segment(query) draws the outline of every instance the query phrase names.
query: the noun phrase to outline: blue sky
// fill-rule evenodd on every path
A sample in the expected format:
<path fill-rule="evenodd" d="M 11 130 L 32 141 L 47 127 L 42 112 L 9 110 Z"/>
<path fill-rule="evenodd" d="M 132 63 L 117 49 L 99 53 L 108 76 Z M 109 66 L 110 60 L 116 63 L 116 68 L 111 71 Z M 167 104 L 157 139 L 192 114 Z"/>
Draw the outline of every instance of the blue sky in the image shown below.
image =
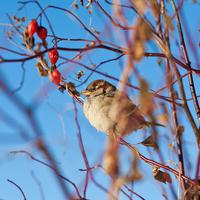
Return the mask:
<path fill-rule="evenodd" d="M 32 60 L 25 63 L 25 79 L 22 88 L 15 95 L 24 101 L 27 105 L 31 105 L 33 99 L 43 96 L 44 97 L 36 111 L 37 120 L 40 125 L 46 141 L 56 158 L 56 162 L 62 170 L 65 176 L 77 184 L 80 188 L 83 184 L 85 172 L 80 172 L 79 169 L 84 169 L 85 167 L 79 146 L 77 136 L 77 129 L 74 118 L 74 111 L 73 102 L 70 96 L 66 93 L 62 94 L 56 88 L 47 78 L 40 77 L 35 66 L 36 60 Z M 35 137 L 30 125 L 26 118 L 14 104 L 0 90 L 0 98 L 1 100 L 0 109 L 8 114 L 26 129 L 31 138 L 28 142 L 23 142 L 15 128 L 8 125 L 0 118 L 0 199 L 7 200 L 13 200 L 22 199 L 20 192 L 6 180 L 9 179 L 21 186 L 28 200 L 37 200 L 42 199 L 39 187 L 34 178 L 35 177 L 40 183 L 46 200 L 64 199 L 62 192 L 58 186 L 52 171 L 45 166 L 33 161 L 23 154 L 12 155 L 10 151 L 25 150 L 42 160 L 46 160 L 33 145 Z M 49 4 L 56 5 L 70 10 L 77 13 L 86 26 L 92 25 L 97 30 L 101 32 L 100 37 L 105 40 L 113 42 L 118 45 L 124 44 L 121 38 L 120 32 L 112 29 L 107 22 L 106 17 L 101 18 L 98 9 L 94 7 L 93 14 L 90 16 L 85 9 L 75 10 L 71 5 L 72 1 L 46 1 L 41 3 L 44 7 Z M 84 116 L 80 105 L 78 105 L 78 116 L 85 149 L 91 166 L 100 162 L 103 154 L 106 141 L 106 136 L 93 128 Z M 55 32 L 59 37 L 74 38 L 91 38 L 72 17 L 56 10 L 51 9 L 47 13 Z M 141 195 L 146 199 L 163 199 L 162 195 L 160 191 L 162 185 L 169 193 L 169 198 L 171 198 L 168 185 L 155 181 L 152 175 L 152 167 L 140 161 L 140 169 L 144 178 L 134 186 L 134 191 Z M 164 82 L 164 67 L 157 65 L 157 58 L 144 58 L 141 62 L 136 64 L 140 75 L 146 79 L 150 85 L 152 89 L 156 90 L 162 86 Z M 15 0 L 12 0 L 8 2 L 0 1 L 0 23 L 8 23 L 7 13 L 11 16 L 16 15 L 20 17 L 26 16 L 28 21 L 36 17 L 39 12 L 38 8 L 33 4 L 28 5 L 24 10 L 20 11 L 16 10 L 19 6 Z M 187 1 L 184 6 L 186 21 L 196 46 L 200 41 L 199 30 L 200 26 L 199 21 L 200 16 L 199 9 L 200 5 Z M 184 155 L 190 158 L 192 164 L 191 169 L 187 169 L 188 176 L 194 177 L 195 164 L 197 159 L 196 150 L 193 133 L 185 115 L 180 109 L 181 116 L 180 121 L 185 126 L 184 143 L 188 148 Z M 19 63 L 0 64 L 0 79 L 6 80 L 14 91 L 20 84 L 23 71 Z M 117 53 L 113 53 L 103 50 L 96 50 L 92 53 L 85 54 L 81 62 L 88 65 L 93 64 L 97 64 L 107 59 L 116 57 Z M 122 57 L 121 62 L 116 61 L 101 66 L 100 71 L 104 72 L 115 77 L 120 78 L 122 68 L 127 59 Z M 81 67 L 71 63 L 67 63 L 59 68 L 66 80 L 78 84 L 76 78 L 76 74 L 79 70 L 83 70 Z M 165 163 L 170 164 L 171 154 L 171 150 L 167 147 L 169 141 L 173 142 L 175 138 L 170 138 L 166 143 L 165 136 L 167 135 L 168 129 L 159 128 L 159 133 L 161 150 L 164 156 Z M 105 193 L 98 189 L 91 183 L 88 188 L 87 197 L 89 199 L 99 200 L 106 199 Z M 141 142 L 145 135 L 150 135 L 150 130 L 143 131 L 141 130 L 127 138 L 133 144 Z M 123 163 L 122 171 L 126 171 L 130 163 L 131 155 L 129 150 L 122 148 L 121 153 L 121 159 Z M 19 50 L 10 43 L 6 40 L 5 31 L 9 28 L 0 26 L 0 46 Z M 105 187 L 109 186 L 109 178 L 100 170 L 94 170 L 97 181 L 102 183 Z M 83 43 L 67 42 L 62 42 L 59 46 L 72 47 L 83 47 Z M 136 145 L 139 151 L 149 158 L 148 149 L 140 145 Z M 9 59 L 13 59 L 13 54 L 8 54 L 4 51 L 0 50 L 0 55 Z M 138 93 L 129 89 L 130 96 L 138 102 Z M 59 52 L 63 57 L 70 58 L 74 56 L 74 53 L 66 52 Z M 177 46 L 172 45 L 172 50 L 175 56 L 179 57 L 179 52 Z M 158 49 L 153 46 L 151 42 L 148 45 L 147 50 L 156 52 Z M 178 185 L 173 175 L 171 175 L 176 193 L 178 193 Z M 98 74 L 94 74 L 88 83 L 95 79 L 105 78 Z M 192 66 L 197 68 L 194 57 L 190 54 Z M 138 85 L 134 75 L 131 80 L 131 83 Z M 88 85 L 86 83 L 81 87 L 77 89 L 81 91 Z M 47 23 L 43 17 L 42 25 L 48 27 Z M 199 77 L 196 76 L 194 80 L 199 85 Z M 52 45 L 51 40 L 48 39 L 49 48 Z M 120 199 L 127 199 L 124 195 L 120 195 Z M 110 37 L 109 32 L 111 28 L 113 38 Z M 118 83 L 108 79 L 113 85 Z M 185 90 L 189 98 L 190 96 L 189 90 Z M 16 36 L 16 40 L 18 43 L 21 39 Z M 84 71 L 86 77 L 90 71 Z M 195 112 L 191 102 L 191 111 Z M 171 38 L 177 38 L 176 33 Z M 187 79 L 184 79 L 184 83 L 187 84 Z M 197 94 L 199 94 L 199 88 L 197 88 Z M 153 159 L 158 160 L 157 155 Z M 129 19 L 134 16 L 130 14 Z"/>

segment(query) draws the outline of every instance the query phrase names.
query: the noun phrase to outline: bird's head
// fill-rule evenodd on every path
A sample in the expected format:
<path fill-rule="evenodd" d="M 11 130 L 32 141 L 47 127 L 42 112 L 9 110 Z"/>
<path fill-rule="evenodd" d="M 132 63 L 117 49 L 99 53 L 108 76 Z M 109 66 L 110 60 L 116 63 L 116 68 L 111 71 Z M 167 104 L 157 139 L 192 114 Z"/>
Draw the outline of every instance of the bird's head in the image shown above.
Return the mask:
<path fill-rule="evenodd" d="M 116 90 L 116 87 L 111 84 L 108 82 L 104 80 L 103 80 L 99 79 L 101 80 L 96 80 L 90 83 L 86 89 L 82 91 L 82 94 L 86 96 L 86 97 L 90 97 L 99 96 L 99 95 L 108 93 Z"/>

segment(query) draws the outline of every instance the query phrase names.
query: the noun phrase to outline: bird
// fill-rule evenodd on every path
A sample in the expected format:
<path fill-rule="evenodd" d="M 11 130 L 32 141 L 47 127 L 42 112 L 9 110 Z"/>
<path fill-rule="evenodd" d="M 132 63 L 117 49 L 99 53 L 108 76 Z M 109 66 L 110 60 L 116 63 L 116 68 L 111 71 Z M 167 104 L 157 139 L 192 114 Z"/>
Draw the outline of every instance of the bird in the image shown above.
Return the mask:
<path fill-rule="evenodd" d="M 85 90 L 82 91 L 82 94 L 86 96 L 86 98 L 83 104 L 83 112 L 86 117 L 89 121 L 91 125 L 95 127 L 99 131 L 104 132 L 109 135 L 112 134 L 113 137 L 122 137 L 131 133 L 136 130 L 141 129 L 150 125 L 150 123 L 146 121 L 141 111 L 128 96 L 128 95 L 123 92 L 119 90 L 113 85 L 107 81 L 102 79 L 98 79 L 100 80 L 95 80 L 90 83 Z"/>

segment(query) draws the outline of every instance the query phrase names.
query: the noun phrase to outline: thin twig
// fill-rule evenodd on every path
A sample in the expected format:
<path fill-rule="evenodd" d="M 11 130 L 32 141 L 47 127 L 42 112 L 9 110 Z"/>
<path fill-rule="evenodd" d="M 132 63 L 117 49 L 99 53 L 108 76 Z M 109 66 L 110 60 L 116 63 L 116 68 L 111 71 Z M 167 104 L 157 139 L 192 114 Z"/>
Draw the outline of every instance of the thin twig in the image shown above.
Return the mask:
<path fill-rule="evenodd" d="M 41 164 L 46 166 L 54 171 L 58 177 L 62 179 L 71 184 L 74 188 L 76 192 L 80 199 L 81 197 L 81 196 L 77 187 L 74 182 L 73 182 L 64 176 L 59 173 L 56 173 L 54 166 L 51 165 L 43 161 L 38 159 L 32 155 L 32 154 L 27 151 L 23 150 L 18 150 L 20 151 L 12 151 L 9 153 L 16 154 L 25 154 L 29 156 L 30 158 L 31 159 Z"/>
<path fill-rule="evenodd" d="M 39 191 L 41 195 L 41 199 L 44 200 L 45 200 L 44 192 L 40 181 L 39 180 L 36 176 L 34 172 L 35 171 L 31 171 L 31 175 L 33 178 L 33 179 L 36 183 L 39 189 Z"/>
<path fill-rule="evenodd" d="M 19 185 L 9 179 L 6 180 L 18 188 L 22 195 L 24 200 L 26 200 L 27 199 L 23 191 Z"/>
<path fill-rule="evenodd" d="M 87 169 L 90 169 L 89 163 L 87 157 L 84 146 L 82 138 L 80 125 L 78 121 L 78 115 L 77 117 L 78 112 L 77 108 L 76 103 L 73 98 L 74 109 L 75 119 L 75 121 L 77 128 L 78 131 L 77 132 L 79 144 L 83 159 L 84 159 L 85 165 Z M 84 193 L 83 197 L 86 198 L 86 193 L 89 181 L 89 176 L 90 170 L 87 170 L 86 172 L 86 176 L 84 189 Z"/>

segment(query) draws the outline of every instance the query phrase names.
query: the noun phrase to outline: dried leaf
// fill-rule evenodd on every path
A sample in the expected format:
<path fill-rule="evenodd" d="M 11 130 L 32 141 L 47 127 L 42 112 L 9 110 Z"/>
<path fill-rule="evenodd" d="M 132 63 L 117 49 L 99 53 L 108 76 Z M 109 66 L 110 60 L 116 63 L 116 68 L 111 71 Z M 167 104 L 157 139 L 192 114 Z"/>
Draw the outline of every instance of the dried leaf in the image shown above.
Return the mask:
<path fill-rule="evenodd" d="M 138 40 L 137 42 L 136 40 L 133 46 L 134 51 L 133 58 L 135 61 L 140 61 L 144 54 L 145 49 L 144 44 L 144 43 Z"/>
<path fill-rule="evenodd" d="M 136 28 L 136 32 L 135 34 L 136 40 L 145 41 L 149 41 L 147 40 L 151 39 L 151 30 L 148 24 L 146 24 L 146 23 L 143 19 L 139 18 L 137 21 Z"/>
<path fill-rule="evenodd" d="M 126 177 L 119 177 L 121 178 L 117 178 L 113 183 L 110 190 L 111 192 L 109 195 L 108 199 L 116 200 L 120 199 L 118 198 L 120 190 L 123 185 L 127 183 Z M 111 195 L 112 193 L 112 197 Z"/>
<path fill-rule="evenodd" d="M 178 127 L 178 133 L 180 136 L 184 133 L 185 129 L 184 126 L 180 125 Z"/>
<path fill-rule="evenodd" d="M 150 136 L 145 139 L 145 140 L 140 143 L 141 144 L 148 147 L 152 147 L 156 150 L 157 150 L 159 149 L 158 145 L 155 140 L 155 137 L 152 135 L 150 135 Z"/>
<path fill-rule="evenodd" d="M 168 144 L 168 147 L 173 151 L 175 151 L 175 147 L 173 143 L 169 143 L 171 144 Z"/>
<path fill-rule="evenodd" d="M 145 45 L 146 41 L 148 41 L 151 37 L 152 36 L 150 28 L 142 19 L 138 19 L 137 22 L 136 27 L 133 32 L 133 59 L 137 61 L 138 61 L 143 57 L 145 49 Z"/>
<path fill-rule="evenodd" d="M 92 10 L 91 8 L 88 12 L 90 15 L 92 14 Z"/>
<path fill-rule="evenodd" d="M 165 124 L 169 124 L 170 122 L 170 120 L 168 108 L 166 105 L 167 104 L 161 103 L 162 113 L 159 117 L 158 115 L 158 118 L 159 122 Z"/>
<path fill-rule="evenodd" d="M 118 178 L 119 170 L 119 164 L 118 149 L 118 145 L 113 137 L 109 137 L 107 143 L 103 159 L 103 166 L 107 173 L 114 179 L 116 179 L 117 176 Z"/>
<path fill-rule="evenodd" d="M 169 121 L 169 117 L 168 113 L 164 113 L 158 116 L 157 117 L 158 121 L 162 124 L 167 124 Z"/>
<path fill-rule="evenodd" d="M 147 8 L 147 4 L 146 4 L 145 0 L 133 0 L 131 1 L 132 3 L 136 8 L 140 14 L 144 14 Z"/>
<path fill-rule="evenodd" d="M 140 95 L 140 104 L 142 112 L 146 115 L 150 115 L 149 116 L 153 113 L 154 107 L 153 96 L 152 94 L 148 92 L 148 84 L 145 80 L 141 79 L 140 82 L 140 86 L 141 90 Z"/>
<path fill-rule="evenodd" d="M 169 30 L 173 31 L 174 29 L 172 22 L 172 20 L 171 16 L 168 15 L 164 15 L 164 19 L 166 24 L 169 29 Z"/>
<path fill-rule="evenodd" d="M 158 17 L 160 12 L 160 8 L 158 2 L 154 0 L 152 0 L 150 1 L 153 15 L 157 18 Z"/>
<path fill-rule="evenodd" d="M 120 4 L 120 0 L 115 0 L 115 3 L 113 5 L 113 16 L 118 20 L 116 21 L 121 21 L 125 23 L 126 21 L 126 19 L 124 17 L 123 11 L 121 6 L 117 6 Z"/>
<path fill-rule="evenodd" d="M 80 95 L 81 94 L 77 91 L 75 86 L 74 83 L 70 82 L 66 83 L 65 82 L 65 86 L 68 93 L 73 96 L 79 97 Z"/>
<path fill-rule="evenodd" d="M 77 79 L 80 79 L 84 74 L 84 72 L 83 71 L 79 71 L 76 75 Z"/>
<path fill-rule="evenodd" d="M 28 35 L 28 32 L 26 28 L 23 33 L 23 42 L 24 42 L 27 49 L 33 49 L 35 45 L 35 41 L 34 37 L 31 37 L 31 39 Z"/>
<path fill-rule="evenodd" d="M 72 3 L 72 4 L 75 9 L 78 9 L 79 8 L 77 3 L 75 2 Z"/>
<path fill-rule="evenodd" d="M 199 183 L 200 185 L 200 181 L 198 180 L 196 181 L 198 181 L 196 185 L 191 185 L 187 184 L 187 189 L 185 193 L 185 199 L 194 200 L 199 200 L 200 198 L 200 191 L 198 187 L 198 185 Z"/>
<path fill-rule="evenodd" d="M 155 179 L 163 183 L 169 182 L 167 183 L 172 183 L 172 182 L 171 178 L 169 174 L 160 170 L 159 169 L 158 167 L 154 167 L 153 171 L 153 175 Z"/>
<path fill-rule="evenodd" d="M 48 74 L 48 70 L 47 70 L 42 66 L 41 62 L 38 62 L 37 61 L 36 66 L 41 77 L 42 76 L 48 76 L 49 72 Z"/>
<path fill-rule="evenodd" d="M 133 154 L 132 163 L 130 167 L 130 170 L 127 177 L 127 182 L 133 182 L 139 180 L 143 179 L 142 178 L 142 175 L 138 167 L 138 158 L 134 155 L 136 154 Z"/>

